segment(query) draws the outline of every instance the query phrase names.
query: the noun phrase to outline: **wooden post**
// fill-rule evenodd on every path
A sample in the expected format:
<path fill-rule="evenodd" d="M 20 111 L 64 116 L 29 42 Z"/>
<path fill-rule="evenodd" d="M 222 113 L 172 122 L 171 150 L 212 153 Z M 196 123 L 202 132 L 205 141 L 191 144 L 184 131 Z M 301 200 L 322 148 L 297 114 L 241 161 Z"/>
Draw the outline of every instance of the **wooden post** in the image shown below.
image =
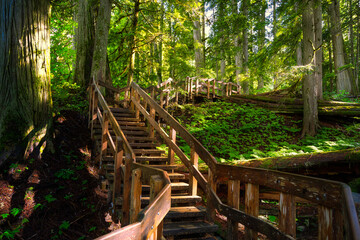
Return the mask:
<path fill-rule="evenodd" d="M 169 150 L 168 148 L 168 161 L 169 165 L 173 165 L 175 162 L 175 155 L 174 151 L 169 147 L 171 146 L 168 146 Z M 176 144 L 176 130 L 174 129 L 170 126 L 169 138 Z"/>
<path fill-rule="evenodd" d="M 102 164 L 103 156 L 104 154 L 106 157 L 107 152 L 108 140 L 108 136 L 109 118 L 109 112 L 106 110 L 104 110 L 103 113 L 103 122 L 101 138 L 100 158 L 100 168 L 102 168 Z"/>
<path fill-rule="evenodd" d="M 325 207 L 323 206 L 319 206 L 318 209 L 318 239 L 321 239 L 332 240 L 334 236 L 332 224 L 333 220 L 333 210 Z"/>
<path fill-rule="evenodd" d="M 334 236 L 333 239 L 343 239 L 344 237 L 344 216 L 341 210 L 333 210 L 333 216 L 334 214 L 333 221 L 333 225 L 332 223 L 334 233 L 333 236 Z"/>
<path fill-rule="evenodd" d="M 296 236 L 296 209 L 295 198 L 293 195 L 284 193 L 280 193 L 279 208 L 280 206 L 279 225 L 279 229 L 283 232 L 295 238 Z"/>
<path fill-rule="evenodd" d="M 214 99 L 216 95 L 215 93 L 216 79 L 213 79 L 213 82 L 212 93 Z"/>
<path fill-rule="evenodd" d="M 198 90 L 199 84 L 199 80 L 197 77 L 195 87 L 195 96 L 198 96 Z"/>
<path fill-rule="evenodd" d="M 246 213 L 253 216 L 258 217 L 259 213 L 259 185 L 255 185 L 248 182 L 245 186 L 245 213 Z M 257 240 L 257 237 L 258 233 L 246 227 L 245 232 L 245 239 L 250 240 Z"/>
<path fill-rule="evenodd" d="M 91 123 L 91 138 L 94 139 L 94 122 L 97 118 L 97 114 L 98 100 L 98 93 L 96 92 L 94 93 L 93 104 L 92 112 Z"/>
<path fill-rule="evenodd" d="M 208 79 L 207 84 L 207 99 L 210 99 L 210 82 Z"/>
<path fill-rule="evenodd" d="M 131 181 L 131 170 L 132 160 L 128 153 L 125 152 L 125 168 L 123 192 L 122 220 L 123 220 L 122 225 L 125 226 L 129 224 L 130 218 L 130 201 Z"/>
<path fill-rule="evenodd" d="M 166 108 L 168 108 L 170 96 L 169 97 L 170 93 L 170 89 L 169 88 L 166 94 Z"/>
<path fill-rule="evenodd" d="M 175 104 L 178 104 L 179 94 L 178 90 L 177 92 L 176 90 L 175 97 Z"/>
<path fill-rule="evenodd" d="M 228 205 L 236 209 L 239 209 L 240 201 L 240 181 L 238 180 L 229 180 L 228 185 Z M 231 220 L 228 220 L 228 224 L 227 237 L 228 240 L 237 240 L 239 237 L 238 223 Z"/>
<path fill-rule="evenodd" d="M 120 195 L 121 189 L 121 168 L 123 164 L 123 157 L 122 140 L 121 138 L 117 136 L 116 138 L 116 142 L 115 147 L 116 152 L 114 155 L 114 185 L 112 201 L 115 205 L 115 199 Z"/>
<path fill-rule="evenodd" d="M 190 92 L 189 90 L 190 96 L 190 100 L 194 99 L 193 98 L 192 89 L 193 84 L 193 80 L 194 79 L 190 78 Z"/>
<path fill-rule="evenodd" d="M 154 138 L 154 128 L 150 123 L 149 125 L 149 136 L 150 138 Z M 151 105 L 150 108 L 150 117 L 155 120 L 155 110 Z"/>
<path fill-rule="evenodd" d="M 133 88 L 131 88 L 130 93 L 130 110 L 133 111 L 135 110 L 135 106 L 133 102 L 131 101 L 131 97 L 134 97 L 135 96 Z"/>
<path fill-rule="evenodd" d="M 160 107 L 164 108 L 163 107 L 164 103 L 164 98 L 163 94 L 164 96 L 163 90 L 160 94 Z"/>
<path fill-rule="evenodd" d="M 216 192 L 216 181 L 215 177 L 212 172 L 210 168 L 208 170 L 208 188 L 212 189 L 214 192 L 215 194 Z M 208 202 L 206 206 L 207 208 L 207 217 L 209 221 L 214 221 L 215 217 L 215 212 L 213 207 L 211 203 Z M 207 198 L 210 199 L 211 199 L 210 195 L 210 191 L 207 195 Z"/>
<path fill-rule="evenodd" d="M 139 94 L 135 91 L 133 91 L 134 98 L 137 103 L 141 104 L 140 102 L 140 98 Z M 137 119 L 141 118 L 140 117 L 140 113 L 139 115 L 140 111 L 139 110 L 135 105 L 134 103 L 135 117 Z"/>
<path fill-rule="evenodd" d="M 155 98 L 155 87 L 153 87 L 151 92 L 151 96 L 154 100 Z"/>
<path fill-rule="evenodd" d="M 132 172 L 131 192 L 130 217 L 130 224 L 134 223 L 137 221 L 139 212 L 140 212 L 141 206 L 141 193 L 142 189 L 141 178 L 141 170 L 139 169 L 134 169 Z"/>
<path fill-rule="evenodd" d="M 229 84 L 227 82 L 226 85 L 225 95 L 227 98 L 228 94 Z"/>
<path fill-rule="evenodd" d="M 152 175 L 150 179 L 150 203 L 154 201 L 154 200 L 158 194 L 162 189 L 164 183 L 163 182 L 162 178 L 158 175 Z M 161 240 L 162 236 L 163 228 L 163 221 L 157 226 L 159 227 L 153 229 L 148 238 L 151 239 Z"/>
<path fill-rule="evenodd" d="M 189 195 L 195 196 L 196 194 L 197 196 L 197 181 L 195 177 L 190 173 L 189 174 Z M 190 160 L 193 167 L 197 169 L 198 167 L 198 159 L 199 157 L 195 150 L 195 147 L 193 146 L 191 146 L 191 155 Z"/>

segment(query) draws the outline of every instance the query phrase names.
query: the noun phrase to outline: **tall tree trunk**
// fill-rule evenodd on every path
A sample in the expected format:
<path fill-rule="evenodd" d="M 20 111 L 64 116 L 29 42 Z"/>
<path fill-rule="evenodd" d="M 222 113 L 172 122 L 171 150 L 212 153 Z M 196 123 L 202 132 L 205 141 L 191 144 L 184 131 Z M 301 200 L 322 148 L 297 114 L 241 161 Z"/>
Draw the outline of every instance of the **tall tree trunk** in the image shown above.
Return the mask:
<path fill-rule="evenodd" d="M 350 73 L 348 69 L 340 69 L 346 65 L 345 60 L 345 52 L 342 32 L 341 27 L 341 20 L 340 15 L 339 4 L 340 4 L 338 0 L 333 0 L 329 6 L 329 10 L 331 25 L 331 31 L 333 46 L 334 54 L 334 58 L 335 72 L 337 76 L 337 92 L 344 91 L 351 93 L 353 92 L 352 84 L 350 76 Z"/>
<path fill-rule="evenodd" d="M 199 78 L 200 77 L 202 76 L 203 62 L 203 47 L 201 35 L 201 28 L 199 19 L 197 19 L 192 23 L 194 24 L 193 33 L 194 42 L 195 52 L 195 60 L 196 74 Z"/>
<path fill-rule="evenodd" d="M 52 105 L 50 83 L 50 12 L 50 1 L 46 0 L 22 0 L 14 1 L 0 0 L 0 7 L 1 16 L 0 27 L 1 36 L 0 40 L 0 107 L 1 111 L 0 118 L 0 163 L 9 156 L 8 153 L 13 152 L 16 148 L 16 157 L 22 158 L 27 156 L 28 154 L 33 153 L 38 157 L 41 153 L 45 145 L 51 124 Z"/>
<path fill-rule="evenodd" d="M 267 7 L 267 5 L 266 1 L 261 1 L 260 13 L 260 17 L 261 27 L 259 31 L 259 50 L 263 49 L 265 45 L 265 25 L 266 27 L 265 20 L 266 20 L 265 15 Z M 263 88 L 264 86 L 264 82 L 263 69 L 264 67 L 262 62 L 260 62 L 259 65 L 259 71 L 258 84 L 257 89 L 259 90 Z"/>
<path fill-rule="evenodd" d="M 301 66 L 303 61 L 302 60 L 302 42 L 300 39 L 297 44 L 296 51 L 296 60 L 297 66 Z M 297 2 L 295 4 L 295 11 L 299 13 L 299 4 L 301 3 Z M 297 23 L 297 25 L 300 29 L 301 27 L 301 22 Z"/>
<path fill-rule="evenodd" d="M 98 81 L 106 81 L 106 71 L 107 47 L 109 30 L 110 24 L 112 0 L 101 0 L 100 5 L 97 16 L 96 28 L 95 33 L 95 40 L 93 57 L 92 62 L 92 76 Z"/>
<path fill-rule="evenodd" d="M 206 16 L 205 18 L 206 11 L 205 9 L 206 1 L 204 0 L 202 2 L 202 40 L 203 50 L 202 48 L 203 58 L 202 57 L 203 62 L 202 65 L 204 69 L 206 66 L 206 48 L 205 44 L 206 38 L 206 34 L 205 30 L 206 24 Z"/>
<path fill-rule="evenodd" d="M 236 68 L 235 73 L 235 79 L 238 85 L 239 83 L 240 85 L 240 75 L 242 71 L 243 64 L 242 59 L 241 39 L 241 31 L 237 16 L 239 15 L 238 6 L 238 4 L 236 0 L 232 0 L 232 13 L 234 17 L 234 30 L 233 28 L 234 37 L 235 57 L 235 64 Z"/>
<path fill-rule="evenodd" d="M 322 11 L 321 0 L 314 0 L 314 20 L 315 44 L 315 56 L 314 60 L 315 68 L 314 76 L 315 84 L 315 88 L 317 99 L 323 99 L 322 76 L 322 64 L 323 58 L 322 37 Z"/>
<path fill-rule="evenodd" d="M 303 123 L 302 136 L 308 135 L 313 136 L 315 135 L 317 130 L 318 124 L 318 106 L 316 94 L 315 90 L 316 86 L 314 79 L 314 73 L 305 76 L 303 80 L 303 99 L 304 103 L 303 116 Z M 314 64 L 314 54 L 313 43 L 315 42 L 314 23 L 314 0 L 303 0 L 304 6 L 303 14 L 302 18 L 303 34 L 303 65 Z"/>
<path fill-rule="evenodd" d="M 249 56 L 248 47 L 248 28 L 250 28 L 246 25 L 243 30 L 243 50 L 244 62 L 244 66 L 243 70 L 246 77 L 242 84 L 243 91 L 245 94 L 249 94 L 249 89 L 250 91 L 248 76 L 247 77 L 248 69 L 248 60 Z M 249 0 L 244 0 L 243 3 L 243 14 L 245 19 L 247 19 L 248 18 L 248 14 Z"/>
<path fill-rule="evenodd" d="M 134 7 L 132 19 L 131 34 L 129 45 L 130 47 L 130 53 L 129 51 L 130 56 L 129 58 L 128 77 L 127 86 L 131 86 L 130 85 L 133 80 L 133 76 L 135 60 L 135 51 L 136 45 L 135 47 L 136 39 L 137 38 L 135 38 L 138 20 L 138 17 L 140 9 L 140 0 L 134 0 Z"/>
<path fill-rule="evenodd" d="M 360 12 L 360 6 L 357 6 L 357 38 L 356 49 L 355 66 L 355 73 L 354 77 L 355 77 L 356 84 L 358 87 L 358 89 L 360 89 L 359 78 L 359 64 L 360 46 L 360 16 L 359 18 Z"/>
<path fill-rule="evenodd" d="M 349 34 L 350 52 L 350 56 L 351 64 L 352 64 L 354 68 L 353 73 L 352 75 L 354 76 L 356 75 L 355 70 L 355 60 L 354 43 L 354 36 L 353 27 L 354 23 L 353 18 L 353 7 L 352 0 L 348 0 L 349 4 L 349 14 L 350 18 L 349 23 Z"/>
<path fill-rule="evenodd" d="M 77 28 L 75 32 L 76 44 L 76 58 L 74 74 L 74 81 L 84 88 L 88 85 L 90 81 L 92 61 L 94 44 L 94 38 L 95 32 L 93 12 L 91 1 L 87 0 L 78 0 L 78 7 L 76 19 L 77 19 Z"/>

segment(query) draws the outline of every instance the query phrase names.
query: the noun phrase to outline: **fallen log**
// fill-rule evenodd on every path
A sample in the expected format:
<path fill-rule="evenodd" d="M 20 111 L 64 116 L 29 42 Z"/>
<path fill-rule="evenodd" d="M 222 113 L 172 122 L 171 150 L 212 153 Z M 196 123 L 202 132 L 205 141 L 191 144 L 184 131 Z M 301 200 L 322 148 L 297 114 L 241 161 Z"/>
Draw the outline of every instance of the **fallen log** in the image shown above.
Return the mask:
<path fill-rule="evenodd" d="M 322 153 L 300 154 L 301 155 L 279 157 L 267 158 L 256 159 L 250 160 L 241 160 L 237 161 L 237 165 L 270 169 L 274 169 L 282 171 L 307 173 L 313 175 L 314 172 L 310 169 L 317 169 L 317 172 L 322 167 L 326 166 L 325 172 L 329 174 L 329 167 L 333 166 L 335 170 L 341 165 L 343 165 L 345 169 L 337 169 L 339 170 L 348 172 L 359 171 L 360 161 L 360 148 L 353 148 L 349 149 L 337 151 L 333 151 Z M 322 174 L 320 170 L 317 174 Z M 353 167 L 356 165 L 358 167 Z"/>
<path fill-rule="evenodd" d="M 303 114 L 303 100 L 301 99 L 280 97 L 274 97 L 251 95 L 244 96 L 242 95 L 232 95 L 232 96 L 224 98 L 228 101 L 236 103 L 243 103 L 245 102 L 254 104 L 262 107 L 267 108 L 278 113 L 289 114 Z M 349 117 L 360 116 L 360 104 L 356 103 L 352 103 L 335 101 L 326 101 L 322 100 L 319 101 L 318 112 L 319 116 L 347 116 Z"/>

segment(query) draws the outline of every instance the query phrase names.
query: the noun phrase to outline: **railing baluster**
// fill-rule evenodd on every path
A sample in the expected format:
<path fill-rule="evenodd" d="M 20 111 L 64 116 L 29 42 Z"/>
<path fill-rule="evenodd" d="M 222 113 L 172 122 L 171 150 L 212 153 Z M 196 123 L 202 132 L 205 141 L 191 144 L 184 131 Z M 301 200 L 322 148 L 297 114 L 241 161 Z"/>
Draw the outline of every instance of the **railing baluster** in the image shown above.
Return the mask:
<path fill-rule="evenodd" d="M 215 94 L 216 80 L 217 79 L 213 79 L 212 93 L 213 96 L 211 97 L 215 98 L 216 94 Z"/>
<path fill-rule="evenodd" d="M 138 93 L 134 91 L 134 99 L 140 104 L 141 104 L 140 99 L 140 97 Z M 140 118 L 139 109 L 134 106 L 135 112 L 135 118 L 138 119 Z"/>
<path fill-rule="evenodd" d="M 295 198 L 293 195 L 284 193 L 280 193 L 279 208 L 280 206 L 279 225 L 279 229 L 283 232 L 293 237 L 296 237 L 296 209 Z"/>
<path fill-rule="evenodd" d="M 199 86 L 199 80 L 197 77 L 196 81 L 195 90 L 195 96 L 198 96 Z"/>
<path fill-rule="evenodd" d="M 94 85 L 92 84 L 90 85 L 89 94 L 89 105 L 88 122 L 88 128 L 92 127 L 91 126 L 92 118 L 93 102 L 93 97 L 95 93 Z"/>
<path fill-rule="evenodd" d="M 318 209 L 318 239 L 331 240 L 335 238 L 333 238 L 334 236 L 332 223 L 333 221 L 333 210 L 323 206 L 319 206 Z"/>
<path fill-rule="evenodd" d="M 103 115 L 103 122 L 101 140 L 100 157 L 100 169 L 102 166 L 103 156 L 107 154 L 108 141 L 107 134 L 108 136 L 109 120 L 109 112 L 106 110 L 104 110 Z"/>
<path fill-rule="evenodd" d="M 140 212 L 141 206 L 141 193 L 142 189 L 141 176 L 141 170 L 139 169 L 134 169 L 132 172 L 131 192 L 131 196 L 130 213 L 130 223 L 134 223 L 137 221 L 139 212 Z"/>
<path fill-rule="evenodd" d="M 190 92 L 189 90 L 190 96 L 190 100 L 194 99 L 193 98 L 193 89 L 192 91 L 193 85 L 193 78 L 190 78 Z"/>
<path fill-rule="evenodd" d="M 96 120 L 97 116 L 98 100 L 98 94 L 96 91 L 93 96 L 93 102 L 92 100 L 93 105 L 92 109 L 91 126 L 91 138 L 94 139 L 94 121 Z"/>
<path fill-rule="evenodd" d="M 150 138 L 154 138 L 154 128 L 150 123 L 149 125 L 149 136 Z M 151 105 L 150 108 L 150 117 L 155 120 L 155 113 L 156 115 L 155 111 L 155 107 L 154 109 Z"/>
<path fill-rule="evenodd" d="M 189 195 L 195 196 L 196 194 L 197 196 L 197 181 L 195 177 L 190 173 L 189 174 Z M 198 167 L 198 159 L 199 157 L 196 151 L 194 146 L 191 146 L 191 155 L 190 160 L 192 165 L 197 169 Z"/>
<path fill-rule="evenodd" d="M 174 160 L 175 154 L 171 147 L 169 145 L 168 149 L 169 147 L 168 154 L 168 159 L 169 159 L 168 161 L 170 165 L 173 165 L 175 162 L 175 158 Z M 176 130 L 171 127 L 170 126 L 169 138 L 175 143 L 176 143 Z"/>
<path fill-rule="evenodd" d="M 248 184 L 245 184 L 245 213 L 246 213 L 253 216 L 258 217 L 259 213 L 259 185 L 255 185 L 250 183 L 246 183 Z M 257 237 L 258 233 L 246 227 L 245 232 L 245 239 L 250 240 L 257 240 Z"/>
<path fill-rule="evenodd" d="M 164 184 L 162 178 L 158 175 L 152 175 L 150 179 L 150 203 L 155 199 L 157 195 L 161 190 Z M 150 233 L 149 239 L 160 240 L 161 240 L 162 236 L 163 228 L 163 221 L 158 225 L 157 229 L 153 229 L 151 235 Z"/>
<path fill-rule="evenodd" d="M 238 180 L 229 180 L 228 185 L 228 205 L 236 209 L 239 209 L 240 201 L 240 181 Z M 237 240 L 239 236 L 238 223 L 231 220 L 228 220 L 228 232 L 227 239 L 230 240 Z"/>
<path fill-rule="evenodd" d="M 114 187 L 112 201 L 115 205 L 115 199 L 120 196 L 121 188 L 121 173 L 122 169 L 121 168 L 123 164 L 123 154 L 124 152 L 122 146 L 122 140 L 121 138 L 117 136 L 116 139 L 116 145 L 115 150 L 116 148 L 116 152 L 114 155 Z"/>
<path fill-rule="evenodd" d="M 131 187 L 130 189 L 131 183 L 131 165 L 132 161 L 131 157 L 126 154 L 125 157 L 125 170 L 124 179 L 123 196 L 123 200 L 122 219 L 123 221 L 122 225 L 125 226 L 129 224 L 130 218 L 129 214 L 130 210 L 130 195 Z"/>

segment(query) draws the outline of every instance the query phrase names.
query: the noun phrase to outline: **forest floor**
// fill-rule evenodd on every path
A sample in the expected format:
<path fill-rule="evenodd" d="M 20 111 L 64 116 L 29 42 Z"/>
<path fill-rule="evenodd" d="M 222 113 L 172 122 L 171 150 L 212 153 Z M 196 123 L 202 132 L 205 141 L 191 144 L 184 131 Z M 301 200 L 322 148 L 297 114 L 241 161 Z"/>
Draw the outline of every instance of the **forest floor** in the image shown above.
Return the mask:
<path fill-rule="evenodd" d="M 45 151 L 41 159 L 29 158 L 22 162 L 14 163 L 1 170 L 0 179 L 0 239 L 78 239 L 93 239 L 108 232 L 118 226 L 108 218 L 107 194 L 99 188 L 99 177 L 95 166 L 91 159 L 91 140 L 86 118 L 75 111 L 64 111 L 54 120 L 55 140 L 54 138 L 55 153 Z"/>

